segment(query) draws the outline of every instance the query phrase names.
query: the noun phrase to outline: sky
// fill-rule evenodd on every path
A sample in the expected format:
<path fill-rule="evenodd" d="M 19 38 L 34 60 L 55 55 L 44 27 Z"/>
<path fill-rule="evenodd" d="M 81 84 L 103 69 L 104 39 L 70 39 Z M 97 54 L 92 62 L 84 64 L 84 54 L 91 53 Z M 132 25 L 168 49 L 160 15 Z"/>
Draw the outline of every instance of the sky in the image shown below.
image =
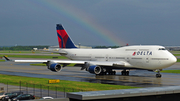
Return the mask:
<path fill-rule="evenodd" d="M 68 33 L 75 44 L 78 44 L 90 46 L 122 46 L 127 44 L 132 45 L 152 45 L 175 46 L 180 46 L 180 5 L 180 0 L 0 0 L 0 46 L 29 45 L 58 45 L 56 29 L 56 24 L 62 24 L 65 29 Z"/>

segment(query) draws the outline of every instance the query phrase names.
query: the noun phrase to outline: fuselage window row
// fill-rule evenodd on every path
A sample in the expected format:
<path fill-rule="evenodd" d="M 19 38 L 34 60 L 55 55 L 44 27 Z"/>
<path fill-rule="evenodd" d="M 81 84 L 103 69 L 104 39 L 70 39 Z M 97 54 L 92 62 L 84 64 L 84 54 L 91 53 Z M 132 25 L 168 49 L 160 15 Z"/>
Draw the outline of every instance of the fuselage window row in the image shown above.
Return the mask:
<path fill-rule="evenodd" d="M 141 58 L 130 58 L 133 59 L 143 59 Z"/>
<path fill-rule="evenodd" d="M 153 60 L 170 60 L 167 58 L 150 58 Z"/>
<path fill-rule="evenodd" d="M 109 57 L 109 59 L 125 59 L 125 57 Z"/>
<path fill-rule="evenodd" d="M 97 58 L 105 58 L 103 57 L 94 57 Z"/>
<path fill-rule="evenodd" d="M 136 49 L 127 49 L 124 51 L 136 51 Z"/>

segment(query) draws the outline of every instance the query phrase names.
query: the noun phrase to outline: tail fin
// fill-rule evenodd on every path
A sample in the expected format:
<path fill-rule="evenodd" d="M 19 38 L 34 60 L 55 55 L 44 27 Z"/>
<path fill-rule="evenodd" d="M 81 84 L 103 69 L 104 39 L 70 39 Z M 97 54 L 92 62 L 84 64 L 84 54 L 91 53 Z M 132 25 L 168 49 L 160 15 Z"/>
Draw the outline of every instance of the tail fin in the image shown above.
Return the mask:
<path fill-rule="evenodd" d="M 57 35 L 59 44 L 59 48 L 77 48 L 67 33 L 64 29 L 62 25 L 61 24 L 57 24 L 57 28 L 56 26 L 57 31 Z"/>

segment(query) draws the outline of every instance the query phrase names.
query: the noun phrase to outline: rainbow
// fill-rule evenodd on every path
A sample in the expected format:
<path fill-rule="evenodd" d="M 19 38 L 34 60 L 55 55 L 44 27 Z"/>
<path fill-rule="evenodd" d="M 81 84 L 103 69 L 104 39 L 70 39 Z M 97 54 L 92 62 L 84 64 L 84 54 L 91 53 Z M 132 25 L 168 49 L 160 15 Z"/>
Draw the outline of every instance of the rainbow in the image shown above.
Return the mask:
<path fill-rule="evenodd" d="M 43 0 L 30 0 L 26 2 L 29 2 L 34 5 L 39 7 L 46 8 L 45 10 L 49 12 L 50 13 L 57 14 L 58 17 L 59 15 L 59 14 L 70 21 L 67 23 L 76 23 L 81 26 L 81 27 L 86 29 L 90 31 L 91 33 L 96 35 L 97 36 L 102 38 L 110 44 L 112 45 L 116 45 L 121 46 L 127 44 L 123 41 L 122 41 L 114 34 L 107 29 L 104 28 L 98 25 L 95 21 L 96 20 L 92 20 L 92 18 L 88 17 L 83 17 L 86 15 L 85 12 L 82 11 L 76 8 L 74 8 L 70 6 L 66 3 L 63 1 L 59 1 Z"/>

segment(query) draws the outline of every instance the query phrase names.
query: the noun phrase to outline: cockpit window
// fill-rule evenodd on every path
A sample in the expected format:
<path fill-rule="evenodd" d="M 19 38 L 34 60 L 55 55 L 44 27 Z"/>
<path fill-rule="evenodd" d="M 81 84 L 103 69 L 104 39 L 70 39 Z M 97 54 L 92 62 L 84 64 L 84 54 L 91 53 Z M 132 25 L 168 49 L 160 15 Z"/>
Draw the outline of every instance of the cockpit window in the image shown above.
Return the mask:
<path fill-rule="evenodd" d="M 164 48 L 159 48 L 159 50 L 167 50 Z"/>

